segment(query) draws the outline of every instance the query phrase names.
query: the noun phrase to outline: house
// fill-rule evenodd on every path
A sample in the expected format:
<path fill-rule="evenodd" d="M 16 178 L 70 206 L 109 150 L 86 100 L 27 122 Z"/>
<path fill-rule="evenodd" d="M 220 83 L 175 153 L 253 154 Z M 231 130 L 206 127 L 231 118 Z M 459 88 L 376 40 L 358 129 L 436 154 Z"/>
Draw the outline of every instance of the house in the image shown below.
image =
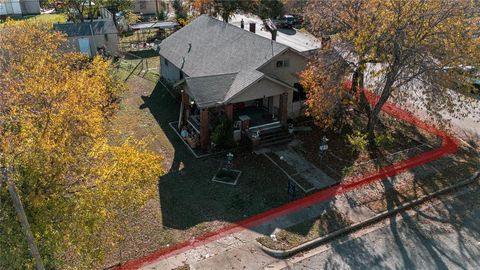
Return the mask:
<path fill-rule="evenodd" d="M 132 3 L 132 8 L 133 12 L 142 14 L 143 15 L 156 15 L 160 12 L 162 3 L 162 0 L 133 0 Z"/>
<path fill-rule="evenodd" d="M 15 17 L 20 17 L 26 15 L 35 15 L 40 14 L 40 7 L 39 0 L 2 0 L 0 3 L 0 17 L 4 17 L 8 16 Z"/>
<path fill-rule="evenodd" d="M 210 134 L 216 117 L 221 114 L 225 114 L 234 122 L 234 139 L 239 140 L 244 136 L 254 139 L 269 129 L 277 130 L 286 124 L 288 118 L 294 118 L 300 114 L 306 97 L 299 83 L 298 73 L 306 67 L 308 60 L 306 56 L 291 48 L 272 40 L 208 16 L 202 15 L 164 40 L 159 47 L 161 76 L 165 81 L 182 86 L 182 108 L 180 114 L 180 122 L 199 133 L 201 148 L 208 148 Z"/>
<path fill-rule="evenodd" d="M 112 20 L 96 20 L 92 22 L 88 21 L 76 23 L 71 22 L 54 24 L 54 29 L 64 33 L 67 35 L 70 46 L 65 50 L 70 51 L 75 51 L 84 53 L 91 57 L 104 50 L 104 52 L 110 55 L 116 55 L 118 52 L 118 46 L 119 40 L 117 28 Z"/>

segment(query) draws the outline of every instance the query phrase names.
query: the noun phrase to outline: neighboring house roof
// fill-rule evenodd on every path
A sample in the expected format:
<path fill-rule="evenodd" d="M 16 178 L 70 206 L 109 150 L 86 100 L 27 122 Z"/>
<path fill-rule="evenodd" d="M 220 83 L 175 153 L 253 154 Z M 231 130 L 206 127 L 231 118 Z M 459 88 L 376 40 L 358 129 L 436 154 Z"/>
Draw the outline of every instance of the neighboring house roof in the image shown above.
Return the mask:
<path fill-rule="evenodd" d="M 143 22 L 132 25 L 130 25 L 130 26 L 132 30 L 151 29 L 173 29 L 179 26 L 180 25 L 176 22 L 168 21 L 159 21 L 155 22 Z"/>
<path fill-rule="evenodd" d="M 170 36 L 161 43 L 159 54 L 179 68 L 189 77 L 217 74 L 234 73 L 244 70 L 254 70 L 288 48 L 288 47 L 263 37 L 208 16 L 202 15 L 181 29 Z"/>
<path fill-rule="evenodd" d="M 71 22 L 67 23 L 60 23 L 54 24 L 54 30 L 66 33 L 68 37 L 83 36 L 95 35 L 114 34 L 118 34 L 118 31 L 113 21 L 109 20 L 97 20 L 92 22 L 85 22 L 75 23 Z"/>

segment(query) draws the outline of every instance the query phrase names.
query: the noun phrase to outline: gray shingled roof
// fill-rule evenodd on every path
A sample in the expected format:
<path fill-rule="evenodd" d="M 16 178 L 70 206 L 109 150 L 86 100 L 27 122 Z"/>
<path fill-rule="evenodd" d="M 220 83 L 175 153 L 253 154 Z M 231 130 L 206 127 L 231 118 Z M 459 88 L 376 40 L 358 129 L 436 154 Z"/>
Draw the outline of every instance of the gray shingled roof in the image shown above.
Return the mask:
<path fill-rule="evenodd" d="M 202 108 L 207 107 L 214 106 L 218 104 L 223 102 L 225 96 L 226 90 L 228 90 L 233 83 L 236 77 L 236 73 L 232 73 L 228 74 L 223 74 L 207 76 L 195 77 L 190 77 L 184 78 L 187 86 L 186 90 L 188 95 L 194 99 L 198 107 Z"/>
<path fill-rule="evenodd" d="M 187 92 L 201 108 L 224 104 L 255 82 L 266 76 L 257 69 L 277 55 L 288 49 L 289 47 L 208 16 L 202 15 L 183 28 L 171 35 L 160 44 L 159 54 L 185 73 L 186 77 Z"/>
<path fill-rule="evenodd" d="M 239 28 L 206 15 L 202 15 L 181 29 L 170 36 L 161 43 L 159 54 L 179 68 L 188 76 L 193 77 L 220 74 L 235 73 L 248 70 L 255 70 L 275 56 L 287 49 L 288 47 L 266 38 L 262 37 L 243 29 Z"/>
<path fill-rule="evenodd" d="M 238 73 L 221 74 L 215 75 L 195 77 L 187 77 L 185 80 L 187 87 L 187 94 L 192 97 L 200 108 L 215 106 L 221 104 L 227 103 L 230 99 L 264 76 L 264 74 L 255 70 L 253 71 L 242 71 Z"/>
<path fill-rule="evenodd" d="M 58 23 L 54 24 L 54 30 L 66 33 L 68 37 L 81 36 L 85 36 L 94 35 L 113 34 L 117 34 L 118 31 L 113 21 L 109 20 L 98 20 L 93 22 L 73 23 L 72 22 L 66 23 Z"/>

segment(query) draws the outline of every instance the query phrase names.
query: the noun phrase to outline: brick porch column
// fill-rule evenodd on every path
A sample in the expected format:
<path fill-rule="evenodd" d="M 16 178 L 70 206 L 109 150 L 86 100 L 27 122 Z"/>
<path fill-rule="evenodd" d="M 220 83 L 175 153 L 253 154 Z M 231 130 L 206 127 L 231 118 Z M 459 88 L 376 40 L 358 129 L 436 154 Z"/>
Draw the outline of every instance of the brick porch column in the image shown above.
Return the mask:
<path fill-rule="evenodd" d="M 208 126 L 209 122 L 208 109 L 202 109 L 200 113 L 200 143 L 202 148 L 205 149 L 209 146 L 209 128 Z"/>
<path fill-rule="evenodd" d="M 226 104 L 228 105 L 224 105 L 224 110 L 228 118 L 228 119 L 232 121 L 233 119 L 233 104 Z"/>
<path fill-rule="evenodd" d="M 287 122 L 288 118 L 288 92 L 286 92 L 282 94 L 281 93 L 280 98 L 279 105 L 278 118 L 280 122 L 285 124 Z"/>
<path fill-rule="evenodd" d="M 190 99 L 188 94 L 183 90 L 182 91 L 181 95 L 183 107 L 183 119 L 181 119 L 182 123 L 182 125 L 185 125 L 187 120 L 189 116 L 190 108 L 189 110 L 190 103 Z"/>

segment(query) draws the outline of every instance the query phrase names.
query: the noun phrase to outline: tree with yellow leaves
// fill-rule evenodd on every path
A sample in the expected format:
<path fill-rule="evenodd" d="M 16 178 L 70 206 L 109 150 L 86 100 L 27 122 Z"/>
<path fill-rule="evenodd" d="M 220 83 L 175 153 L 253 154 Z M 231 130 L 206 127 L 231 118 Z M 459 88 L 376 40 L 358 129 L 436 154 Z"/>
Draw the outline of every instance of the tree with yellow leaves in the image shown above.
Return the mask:
<path fill-rule="evenodd" d="M 112 77 L 110 62 L 98 57 L 91 60 L 80 54 L 63 52 L 67 40 L 62 34 L 52 31 L 50 25 L 23 21 L 17 22 L 7 21 L 0 30 L 0 153 L 0 166 L 9 170 L 7 182 L 0 186 L 0 269 L 32 269 L 34 265 L 6 188 L 9 183 L 15 185 L 22 201 L 45 267 L 49 269 L 91 269 L 102 264 L 102 255 L 116 242 L 123 228 L 119 218 L 143 206 L 156 190 L 158 177 L 162 174 L 161 157 L 146 150 L 145 143 L 129 139 L 123 142 L 111 142 L 107 119 L 114 113 L 122 85 Z"/>
<path fill-rule="evenodd" d="M 408 100 L 413 104 L 420 98 L 425 101 L 429 113 L 436 116 L 441 109 L 453 112 L 458 109 L 451 105 L 461 95 L 451 95 L 446 86 L 451 86 L 453 82 L 466 80 L 461 67 L 467 65 L 477 65 L 479 58 L 477 27 L 478 13 L 472 13 L 475 4 L 469 0 L 392 0 L 388 1 L 378 0 L 311 0 L 306 9 L 310 30 L 318 36 L 330 36 L 334 49 L 339 50 L 349 64 L 352 83 L 354 92 L 368 83 L 380 97 L 373 105 L 365 104 L 369 120 L 366 130 L 370 144 L 374 145 L 375 131 L 379 113 L 382 107 L 393 94 L 399 100 Z M 421 94 L 415 89 L 414 85 L 422 88 Z M 336 87 L 343 87 L 341 80 Z"/>

